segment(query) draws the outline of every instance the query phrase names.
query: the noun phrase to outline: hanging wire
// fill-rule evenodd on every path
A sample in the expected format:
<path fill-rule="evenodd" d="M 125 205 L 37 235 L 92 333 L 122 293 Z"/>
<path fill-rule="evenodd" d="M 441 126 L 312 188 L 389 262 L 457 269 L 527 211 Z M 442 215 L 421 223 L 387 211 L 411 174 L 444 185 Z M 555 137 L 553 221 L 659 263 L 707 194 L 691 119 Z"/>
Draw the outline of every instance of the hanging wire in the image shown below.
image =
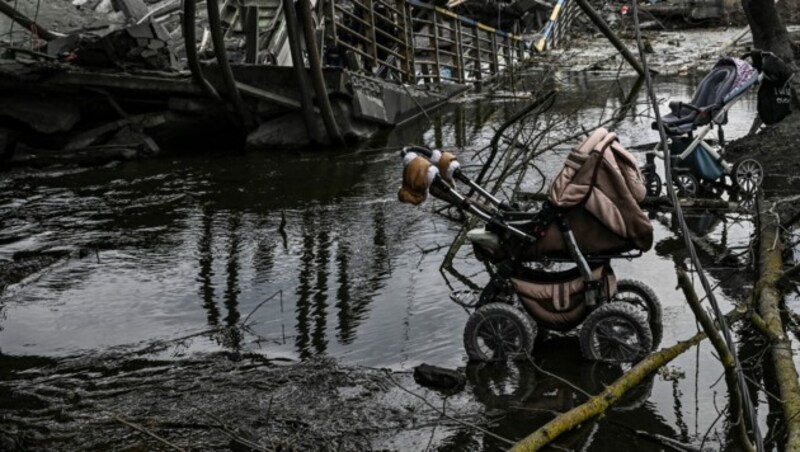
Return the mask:
<path fill-rule="evenodd" d="M 7 33 L 9 37 L 9 44 L 13 46 L 13 31 L 15 22 L 13 18 L 9 17 L 10 23 L 8 33 Z M 18 11 L 18 0 L 15 0 L 13 5 L 15 12 Z"/>
<path fill-rule="evenodd" d="M 39 34 L 38 19 L 40 10 L 41 0 L 37 0 L 33 22 L 31 26 L 32 37 L 31 44 L 32 49 L 38 47 L 39 43 Z"/>
<path fill-rule="evenodd" d="M 687 225 L 673 185 L 671 162 L 671 153 L 667 143 L 667 139 L 646 59 L 638 16 L 638 7 L 637 0 L 631 0 L 637 44 L 648 90 L 648 94 L 653 107 L 656 121 L 658 127 L 665 164 L 665 176 L 668 194 L 674 207 L 674 214 L 677 218 L 692 264 L 695 268 L 699 279 L 708 299 L 720 328 L 724 340 L 733 357 L 738 389 L 740 393 L 744 411 L 752 434 L 757 452 L 764 452 L 763 440 L 757 422 L 757 418 L 747 384 L 726 319 L 720 308 L 698 257 Z"/>

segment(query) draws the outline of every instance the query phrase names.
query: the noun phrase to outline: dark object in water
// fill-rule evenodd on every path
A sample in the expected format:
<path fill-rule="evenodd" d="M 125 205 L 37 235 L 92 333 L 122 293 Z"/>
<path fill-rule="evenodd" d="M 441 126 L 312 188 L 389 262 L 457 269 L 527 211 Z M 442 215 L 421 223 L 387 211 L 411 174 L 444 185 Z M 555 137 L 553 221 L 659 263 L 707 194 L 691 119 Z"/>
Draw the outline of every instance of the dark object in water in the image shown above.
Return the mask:
<path fill-rule="evenodd" d="M 459 371 L 430 365 L 424 363 L 415 367 L 413 376 L 416 383 L 422 386 L 431 387 L 439 389 L 454 389 L 458 390 L 463 389 L 466 383 L 466 376 Z"/>

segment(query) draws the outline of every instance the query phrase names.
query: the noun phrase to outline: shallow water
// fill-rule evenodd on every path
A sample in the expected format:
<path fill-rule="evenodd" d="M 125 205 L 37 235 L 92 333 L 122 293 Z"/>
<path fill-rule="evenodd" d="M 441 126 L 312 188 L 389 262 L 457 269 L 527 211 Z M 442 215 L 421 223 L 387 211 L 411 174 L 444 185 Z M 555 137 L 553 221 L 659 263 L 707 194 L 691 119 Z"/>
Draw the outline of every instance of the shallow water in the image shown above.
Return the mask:
<path fill-rule="evenodd" d="M 391 132 L 387 137 L 354 151 L 242 154 L 206 149 L 98 169 L 77 170 L 17 171 L 0 176 L 0 259 L 10 259 L 20 251 L 68 250 L 69 257 L 0 294 L 0 350 L 4 355 L 62 357 L 180 337 L 249 319 L 254 334 L 197 336 L 170 354 L 177 357 L 218 350 L 255 351 L 270 357 L 307 358 L 326 354 L 347 363 L 404 370 L 423 362 L 450 367 L 466 365 L 461 335 L 468 314 L 447 299 L 450 290 L 438 268 L 459 226 L 433 213 L 436 202 L 414 208 L 395 201 L 401 173 L 396 147 L 411 143 L 460 148 L 467 156 L 484 147 L 510 107 L 505 101 L 464 101 L 443 111 L 431 122 Z M 721 370 L 706 344 L 673 362 L 674 379 L 657 376 L 639 404 L 569 438 L 591 450 L 617 450 L 622 437 L 639 450 L 661 450 L 633 433 L 630 426 L 698 445 L 726 402 L 723 387 L 716 383 Z M 669 214 L 654 215 L 655 247 L 639 259 L 613 262 L 617 277 L 642 280 L 652 287 L 664 304 L 664 346 L 695 334 L 694 317 L 675 288 L 674 265 L 686 261 L 682 240 L 674 235 Z M 560 411 L 580 397 L 565 386 L 524 366 L 510 373 L 517 406 L 498 422 L 497 432 L 512 439 L 524 436 L 541 419 L 540 409 Z M 634 81 L 617 82 L 584 76 L 568 79 L 554 111 L 569 115 L 572 126 L 590 128 L 620 105 Z M 540 366 L 596 393 L 617 374 L 580 360 L 574 337 L 544 342 L 534 356 Z M 752 227 L 748 219 L 703 214 L 689 219 L 712 243 L 746 247 Z M 748 295 L 737 270 L 707 260 L 708 271 L 727 311 L 732 300 Z M 614 127 L 625 146 L 655 142 L 649 118 L 632 113 Z M 469 367 L 477 397 L 490 410 L 509 410 L 507 399 L 499 403 L 483 392 L 487 379 L 509 377 L 501 371 Z M 731 111 L 727 138 L 743 135 L 755 112 L 754 96 L 749 96 Z M 658 80 L 659 97 L 689 99 L 697 79 Z M 480 264 L 463 252 L 457 270 L 479 282 L 487 281 Z M 546 175 L 558 170 L 569 145 L 543 156 L 540 165 Z M 644 91 L 638 92 L 639 114 L 648 115 Z M 594 378 L 598 371 L 612 376 Z"/>

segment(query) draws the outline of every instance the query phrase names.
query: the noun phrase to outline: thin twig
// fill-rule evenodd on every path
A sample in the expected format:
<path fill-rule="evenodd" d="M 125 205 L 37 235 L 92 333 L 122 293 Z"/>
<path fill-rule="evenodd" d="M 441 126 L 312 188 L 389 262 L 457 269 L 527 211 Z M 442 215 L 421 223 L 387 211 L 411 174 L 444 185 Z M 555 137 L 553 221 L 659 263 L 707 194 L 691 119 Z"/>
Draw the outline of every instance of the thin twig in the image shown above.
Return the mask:
<path fill-rule="evenodd" d="M 186 450 L 178 446 L 162 437 L 157 435 L 151 431 L 139 425 L 121 418 L 116 414 L 112 414 L 113 419 L 131 428 L 147 435 L 155 439 L 165 445 L 177 451 L 186 452 Z"/>
<path fill-rule="evenodd" d="M 282 297 L 283 290 L 280 290 L 275 293 L 264 300 L 260 303 L 247 315 L 242 323 L 243 326 L 246 326 L 249 319 L 259 308 L 272 299 L 279 295 Z"/>
<path fill-rule="evenodd" d="M 428 406 L 441 415 L 450 420 L 479 431 L 484 434 L 504 442 L 513 446 L 514 442 L 508 439 L 498 435 L 474 424 L 461 420 L 446 414 L 437 407 L 431 403 L 424 397 L 404 387 L 392 376 L 390 371 L 386 370 L 385 373 L 392 383 L 405 392 L 419 399 Z"/>

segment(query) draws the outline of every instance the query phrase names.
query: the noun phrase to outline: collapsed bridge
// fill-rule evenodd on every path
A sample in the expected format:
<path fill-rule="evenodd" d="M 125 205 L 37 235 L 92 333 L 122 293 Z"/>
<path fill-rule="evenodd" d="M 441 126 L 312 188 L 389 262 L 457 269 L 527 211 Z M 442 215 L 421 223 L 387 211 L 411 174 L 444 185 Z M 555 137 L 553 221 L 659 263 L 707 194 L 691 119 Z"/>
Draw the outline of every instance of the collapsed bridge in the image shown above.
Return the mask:
<path fill-rule="evenodd" d="M 579 9 L 573 1 L 515 3 L 515 14 L 505 5 L 495 24 L 487 24 L 462 15 L 458 0 L 449 6 L 413 0 L 272 0 L 206 1 L 205 9 L 197 0 L 166 0 L 149 7 L 141 0 L 114 0 L 125 21 L 96 30 L 81 29 L 66 33 L 44 28 L 37 20 L 0 1 L 0 12 L 34 36 L 20 44 L 11 38 L 0 61 L 0 107 L 0 151 L 5 161 L 20 164 L 54 163 L 80 152 L 83 159 L 129 156 L 133 152 L 155 152 L 163 146 L 186 145 L 190 138 L 208 144 L 200 135 L 241 136 L 250 149 L 288 148 L 314 143 L 328 145 L 367 138 L 382 128 L 402 125 L 470 89 L 484 89 L 502 81 L 503 75 L 522 67 L 534 53 L 559 45 Z M 492 25 L 511 26 L 508 32 Z"/>

